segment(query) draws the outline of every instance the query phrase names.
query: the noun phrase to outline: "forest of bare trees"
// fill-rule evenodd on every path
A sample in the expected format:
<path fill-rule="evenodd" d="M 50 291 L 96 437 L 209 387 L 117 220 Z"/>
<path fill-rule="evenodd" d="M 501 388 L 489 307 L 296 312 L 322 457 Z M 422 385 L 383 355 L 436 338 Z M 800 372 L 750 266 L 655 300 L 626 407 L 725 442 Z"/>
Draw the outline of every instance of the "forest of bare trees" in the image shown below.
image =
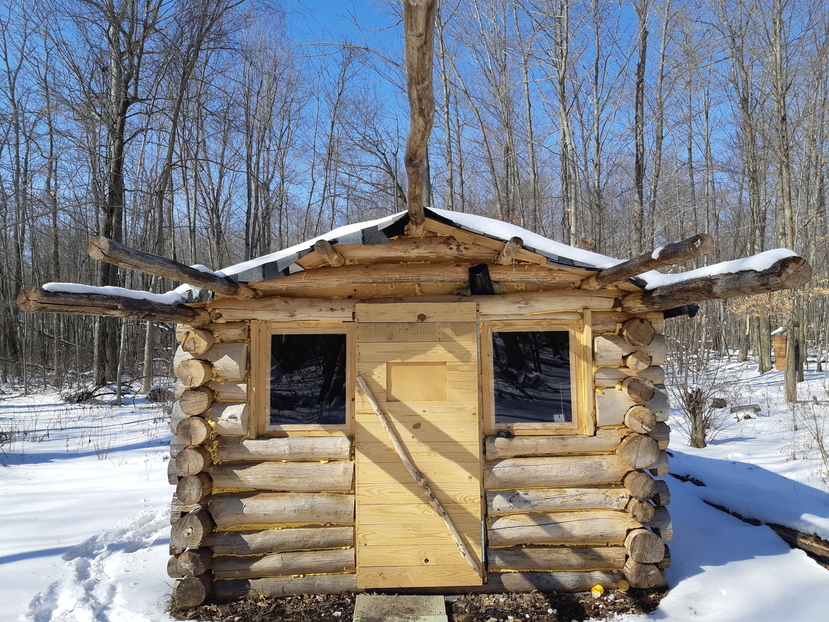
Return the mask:
<path fill-rule="evenodd" d="M 185 263 L 217 268 L 280 249 L 337 226 L 406 210 L 405 139 L 408 127 L 399 3 L 377 0 L 356 14 L 344 37 L 298 28 L 297 4 L 272 0 L 42 0 L 33 4 L 2 1 L 0 9 L 0 382 L 103 384 L 122 374 L 134 378 L 168 375 L 172 328 L 68 315 L 24 315 L 13 303 L 22 286 L 62 281 L 166 291 L 175 284 L 89 260 L 85 250 L 96 234 Z M 706 231 L 718 242 L 709 262 L 731 259 L 785 245 L 811 262 L 815 275 L 807 289 L 728 303 L 707 303 L 701 319 L 685 320 L 685 340 L 701 334 L 699 346 L 756 359 L 763 370 L 771 368 L 771 331 L 780 326 L 801 336 L 812 366 L 829 350 L 827 287 L 827 183 L 829 179 L 829 4 L 819 0 L 442 0 L 435 29 L 435 123 L 428 149 L 426 204 L 499 218 L 573 245 L 622 258 Z M 389 28 L 369 31 L 359 20 L 368 10 Z"/>

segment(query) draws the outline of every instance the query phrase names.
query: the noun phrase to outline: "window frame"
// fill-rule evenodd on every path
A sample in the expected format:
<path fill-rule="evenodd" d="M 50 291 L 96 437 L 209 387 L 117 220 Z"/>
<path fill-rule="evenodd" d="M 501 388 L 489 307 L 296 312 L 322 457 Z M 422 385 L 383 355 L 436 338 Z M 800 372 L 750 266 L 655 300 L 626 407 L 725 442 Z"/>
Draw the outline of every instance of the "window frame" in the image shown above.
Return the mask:
<path fill-rule="evenodd" d="M 354 425 L 355 361 L 355 329 L 353 323 L 322 321 L 277 322 L 252 321 L 251 332 L 251 343 L 253 367 L 251 381 L 251 405 L 256 423 L 254 432 L 256 437 L 303 436 L 338 436 L 352 434 Z M 292 424 L 270 425 L 270 371 L 272 336 L 281 334 L 343 334 L 346 338 L 345 420 L 345 424 Z"/>
<path fill-rule="evenodd" d="M 486 434 L 493 435 L 499 432 L 507 432 L 517 435 L 584 434 L 592 434 L 595 429 L 593 413 L 592 357 L 591 336 L 588 321 L 564 318 L 548 320 L 506 320 L 481 322 L 480 335 L 482 406 Z M 544 332 L 549 331 L 567 332 L 569 336 L 572 421 L 541 423 L 495 423 L 495 403 L 493 334 L 501 332 Z"/>

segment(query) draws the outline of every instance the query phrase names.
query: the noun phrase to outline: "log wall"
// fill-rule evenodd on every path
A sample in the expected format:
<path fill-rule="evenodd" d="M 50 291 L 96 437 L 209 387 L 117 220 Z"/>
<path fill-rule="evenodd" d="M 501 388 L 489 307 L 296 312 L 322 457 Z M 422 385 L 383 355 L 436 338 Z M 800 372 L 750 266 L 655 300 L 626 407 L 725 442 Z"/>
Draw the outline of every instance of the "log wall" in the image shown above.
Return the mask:
<path fill-rule="evenodd" d="M 356 587 L 354 543 L 354 467 L 350 437 L 300 437 L 261 439 L 247 438 L 251 430 L 248 409 L 249 353 L 249 328 L 246 322 L 207 325 L 196 329 L 183 326 L 176 332 L 181 345 L 174 358 L 175 372 L 179 380 L 171 421 L 174 434 L 171 444 L 169 478 L 176 487 L 171 508 L 171 538 L 168 574 L 176 580 L 173 590 L 174 601 L 181 606 L 199 605 L 210 595 L 247 595 L 262 589 L 275 589 L 284 594 L 352 590 Z"/>
<path fill-rule="evenodd" d="M 217 598 L 258 594 L 318 593 L 356 590 L 354 531 L 355 501 L 353 449 L 350 437 L 299 437 L 254 439 L 248 411 L 248 324 L 236 322 L 178 331 L 183 346 L 176 355 L 176 373 L 179 378 L 172 421 L 175 434 L 171 447 L 170 482 L 176 486 L 171 512 L 172 529 L 169 571 L 177 580 L 173 595 L 180 604 L 200 602 L 210 593 Z M 670 500 L 666 482 L 655 477 L 667 476 L 668 404 L 662 368 L 666 352 L 661 317 L 653 314 L 635 319 L 616 310 L 592 311 L 592 360 L 595 397 L 595 433 L 486 437 L 483 482 L 486 504 L 487 582 L 479 591 L 546 589 L 581 592 L 599 583 L 611 588 L 624 578 L 634 587 L 664 586 L 672 528 L 667 506 Z M 489 305 L 486 310 L 490 319 L 503 312 Z M 516 313 L 514 300 L 508 313 Z M 530 293 L 527 304 L 536 304 Z"/>

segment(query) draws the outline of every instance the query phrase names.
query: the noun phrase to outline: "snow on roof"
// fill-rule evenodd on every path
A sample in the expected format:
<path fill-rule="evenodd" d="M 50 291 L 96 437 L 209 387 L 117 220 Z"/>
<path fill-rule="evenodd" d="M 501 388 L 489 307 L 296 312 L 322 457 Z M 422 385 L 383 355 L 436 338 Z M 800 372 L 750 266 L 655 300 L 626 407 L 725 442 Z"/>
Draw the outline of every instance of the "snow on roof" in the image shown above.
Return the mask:
<path fill-rule="evenodd" d="M 42 289 L 53 292 L 81 294 L 93 294 L 125 297 L 137 300 L 144 300 L 162 304 L 176 304 L 186 302 L 186 298 L 178 291 L 180 288 L 162 294 L 158 294 L 141 290 L 135 290 L 112 286 L 93 286 L 70 283 L 51 282 L 43 285 Z"/>

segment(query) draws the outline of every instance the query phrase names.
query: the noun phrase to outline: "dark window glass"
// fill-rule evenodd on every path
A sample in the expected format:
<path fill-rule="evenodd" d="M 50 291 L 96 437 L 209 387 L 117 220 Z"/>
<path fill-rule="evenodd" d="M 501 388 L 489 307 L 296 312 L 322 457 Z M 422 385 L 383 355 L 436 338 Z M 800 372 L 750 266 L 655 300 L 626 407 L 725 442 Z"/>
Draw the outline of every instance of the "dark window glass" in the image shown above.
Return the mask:
<path fill-rule="evenodd" d="M 527 423 L 572 423 L 572 414 L 569 331 L 542 331 L 508 332 L 493 332 L 494 394 L 495 424 Z"/>
<path fill-rule="evenodd" d="M 270 425 L 343 425 L 346 421 L 345 380 L 346 372 L 346 336 L 342 334 L 286 334 L 272 336 L 271 348 Z"/>

